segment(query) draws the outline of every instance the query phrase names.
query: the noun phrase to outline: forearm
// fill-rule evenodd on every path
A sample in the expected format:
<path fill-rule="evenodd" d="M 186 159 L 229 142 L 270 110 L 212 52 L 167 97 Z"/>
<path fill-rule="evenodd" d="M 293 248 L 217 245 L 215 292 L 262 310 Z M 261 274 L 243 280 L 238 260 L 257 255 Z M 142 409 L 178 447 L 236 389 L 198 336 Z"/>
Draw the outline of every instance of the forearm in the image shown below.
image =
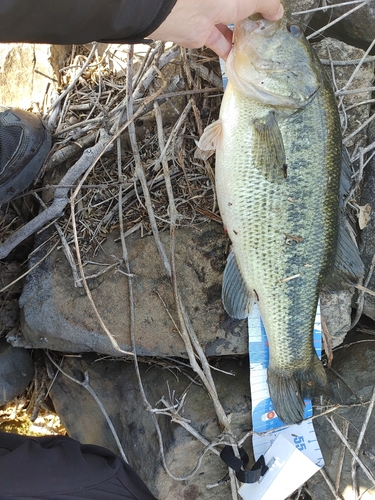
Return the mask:
<path fill-rule="evenodd" d="M 35 43 L 78 44 L 96 41 L 131 43 L 142 41 L 147 35 L 156 30 L 170 13 L 176 0 L 0 0 L 0 42 L 24 42 Z"/>

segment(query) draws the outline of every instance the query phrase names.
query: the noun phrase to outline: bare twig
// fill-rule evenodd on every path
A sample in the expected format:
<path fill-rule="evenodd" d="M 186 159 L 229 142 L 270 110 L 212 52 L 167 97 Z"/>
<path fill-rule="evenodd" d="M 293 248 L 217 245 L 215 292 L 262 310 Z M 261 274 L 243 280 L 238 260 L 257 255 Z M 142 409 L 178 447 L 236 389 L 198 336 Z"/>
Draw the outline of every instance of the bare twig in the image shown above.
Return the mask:
<path fill-rule="evenodd" d="M 64 98 L 66 96 L 67 96 L 74 87 L 79 79 L 85 71 L 89 65 L 97 49 L 98 42 L 94 42 L 92 46 L 91 50 L 87 58 L 85 63 L 79 70 L 75 75 L 75 76 L 70 84 L 64 91 L 54 102 L 51 106 L 48 113 L 52 113 L 53 109 L 58 105 L 59 105 Z"/>
<path fill-rule="evenodd" d="M 327 485 L 334 496 L 334 498 L 339 500 L 343 500 L 343 498 L 340 494 L 336 492 L 331 480 L 325 471 L 322 467 L 319 471 L 322 476 L 324 479 Z"/>
<path fill-rule="evenodd" d="M 42 263 L 55 249 L 58 245 L 58 242 L 56 242 L 41 259 L 37 262 L 24 273 L 22 274 L 10 283 L 1 289 L 0 290 L 0 294 L 9 289 L 16 283 L 24 278 Z"/>
<path fill-rule="evenodd" d="M 326 11 L 328 8 L 333 9 L 335 8 L 349 5 L 354 4 L 362 3 L 363 0 L 353 0 L 349 1 L 336 4 L 328 5 L 327 3 L 322 7 L 318 7 L 309 9 L 304 11 L 300 11 L 294 12 L 291 14 L 296 15 L 307 14 L 308 13 L 320 11 Z"/>
<path fill-rule="evenodd" d="M 334 421 L 332 417 L 326 417 L 326 419 L 330 424 L 332 426 L 336 433 L 345 445 L 347 449 L 352 455 L 354 459 L 362 469 L 367 478 L 369 479 L 371 483 L 375 486 L 375 478 L 368 469 L 358 456 L 358 454 L 353 450 L 348 441 L 342 433 L 335 422 Z"/>
<path fill-rule="evenodd" d="M 134 352 L 134 363 L 141 395 L 147 410 L 149 411 L 154 423 L 158 436 L 160 451 L 162 458 L 164 468 L 169 476 L 176 480 L 180 480 L 181 479 L 173 475 L 167 465 L 164 450 L 163 440 L 160 427 L 154 412 L 148 400 L 143 387 L 137 358 L 134 331 L 134 304 L 132 283 L 132 279 L 129 275 L 128 281 L 129 285 L 130 313 L 130 320 L 131 326 L 130 330 L 132 343 Z M 133 47 L 129 46 L 128 53 L 128 74 L 127 97 L 127 112 L 128 116 L 132 115 L 133 111 L 132 88 L 131 89 L 132 74 Z M 129 135 L 136 165 L 136 170 L 144 172 L 143 171 L 137 147 L 134 124 L 132 122 L 129 127 Z M 128 274 L 130 274 L 130 264 L 128 258 L 125 241 L 125 239 L 122 235 L 123 256 L 126 264 Z M 121 211 L 122 204 L 121 193 L 120 189 L 119 204 L 119 210 Z M 145 180 L 144 173 L 142 178 Z M 148 193 L 147 185 L 146 181 L 146 188 Z M 162 248 L 161 240 L 159 242 Z"/>
<path fill-rule="evenodd" d="M 358 438 L 357 443 L 355 450 L 355 452 L 358 456 L 364 437 L 364 436 L 368 426 L 370 418 L 372 414 L 375 402 L 375 387 L 374 387 L 370 401 L 362 427 Z M 357 499 L 358 496 L 358 487 L 356 487 L 356 472 L 357 466 L 356 459 L 353 457 L 351 466 L 352 468 L 353 488 Z"/>
<path fill-rule="evenodd" d="M 78 273 L 73 256 L 68 243 L 64 235 L 62 230 L 58 224 L 55 221 L 54 224 L 55 228 L 59 235 L 62 245 L 64 253 L 71 268 L 75 286 L 78 287 L 82 287 Z M 44 209 L 45 211 L 47 208 L 42 199 L 35 192 L 34 195 Z"/>
<path fill-rule="evenodd" d="M 337 494 L 339 492 L 341 477 L 343 466 L 345 456 L 345 452 L 346 448 L 344 443 L 341 443 L 339 458 L 338 462 L 337 471 L 335 482 L 335 490 Z M 345 420 L 344 420 L 343 424 L 342 433 L 347 440 L 348 436 L 349 426 L 349 421 Z"/>
<path fill-rule="evenodd" d="M 323 32 L 343 19 L 347 17 L 354 12 L 358 10 L 368 4 L 370 0 L 366 0 L 352 9 L 348 11 L 336 19 L 327 24 L 313 33 L 306 37 L 308 40 L 314 37 Z"/>
<path fill-rule="evenodd" d="M 92 388 L 89 383 L 89 374 L 87 370 L 84 374 L 84 380 L 80 381 L 67 373 L 62 369 L 61 364 L 59 365 L 56 363 L 47 350 L 45 352 L 51 362 L 58 370 L 60 372 L 70 380 L 86 389 L 91 395 L 94 398 L 107 422 L 110 429 L 118 447 L 120 453 L 124 461 L 128 463 L 127 458 L 122 446 L 119 438 L 110 418 L 103 404 L 100 400 L 96 393 Z"/>

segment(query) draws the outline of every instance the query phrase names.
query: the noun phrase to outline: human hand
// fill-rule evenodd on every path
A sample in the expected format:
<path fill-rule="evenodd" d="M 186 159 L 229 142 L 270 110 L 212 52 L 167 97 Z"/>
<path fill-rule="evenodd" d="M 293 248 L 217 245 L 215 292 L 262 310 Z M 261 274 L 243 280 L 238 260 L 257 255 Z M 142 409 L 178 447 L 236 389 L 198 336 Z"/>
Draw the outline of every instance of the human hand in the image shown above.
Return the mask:
<path fill-rule="evenodd" d="M 167 18 L 149 37 L 157 40 L 170 41 L 188 48 L 198 48 L 204 45 L 210 48 L 226 61 L 232 45 L 232 32 L 226 25 L 242 20 L 256 12 L 260 13 L 265 19 L 277 21 L 283 14 L 283 8 L 279 0 L 178 0 Z"/>

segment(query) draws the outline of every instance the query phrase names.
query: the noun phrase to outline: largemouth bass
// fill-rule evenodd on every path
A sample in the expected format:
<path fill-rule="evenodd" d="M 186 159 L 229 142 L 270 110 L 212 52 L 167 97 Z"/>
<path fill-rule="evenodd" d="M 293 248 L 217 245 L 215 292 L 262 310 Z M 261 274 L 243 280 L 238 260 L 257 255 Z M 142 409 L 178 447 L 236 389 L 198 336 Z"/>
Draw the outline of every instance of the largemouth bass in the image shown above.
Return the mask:
<path fill-rule="evenodd" d="M 342 142 L 339 117 L 334 95 L 320 62 L 298 26 L 284 17 L 278 22 L 267 21 L 257 15 L 236 24 L 234 30 L 234 45 L 227 62 L 228 83 L 222 102 L 219 120 L 207 127 L 199 143 L 201 149 L 216 149 L 216 187 L 219 206 L 224 225 L 233 245 L 223 276 L 223 305 L 230 316 L 241 319 L 247 317 L 255 300 L 258 304 L 267 334 L 270 352 L 268 375 L 269 392 L 277 415 L 286 425 L 302 421 L 305 407 L 304 398 L 323 393 L 327 384 L 325 371 L 314 350 L 312 333 L 319 293 L 332 269 L 338 246 L 340 172 L 342 157 Z M 352 245 L 349 238 L 344 238 L 347 245 Z"/>

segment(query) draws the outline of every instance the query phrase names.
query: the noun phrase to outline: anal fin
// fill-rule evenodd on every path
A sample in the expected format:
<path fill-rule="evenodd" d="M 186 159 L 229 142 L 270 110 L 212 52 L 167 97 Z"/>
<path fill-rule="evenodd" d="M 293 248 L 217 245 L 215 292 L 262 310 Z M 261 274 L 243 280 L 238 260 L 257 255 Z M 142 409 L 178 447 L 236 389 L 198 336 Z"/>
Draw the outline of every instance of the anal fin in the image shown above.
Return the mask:
<path fill-rule="evenodd" d="M 244 281 L 239 268 L 233 251 L 231 251 L 228 257 L 223 277 L 222 296 L 222 300 L 224 308 L 231 317 L 238 319 L 244 319 L 248 317 L 251 311 L 254 301 L 254 296 Z"/>

